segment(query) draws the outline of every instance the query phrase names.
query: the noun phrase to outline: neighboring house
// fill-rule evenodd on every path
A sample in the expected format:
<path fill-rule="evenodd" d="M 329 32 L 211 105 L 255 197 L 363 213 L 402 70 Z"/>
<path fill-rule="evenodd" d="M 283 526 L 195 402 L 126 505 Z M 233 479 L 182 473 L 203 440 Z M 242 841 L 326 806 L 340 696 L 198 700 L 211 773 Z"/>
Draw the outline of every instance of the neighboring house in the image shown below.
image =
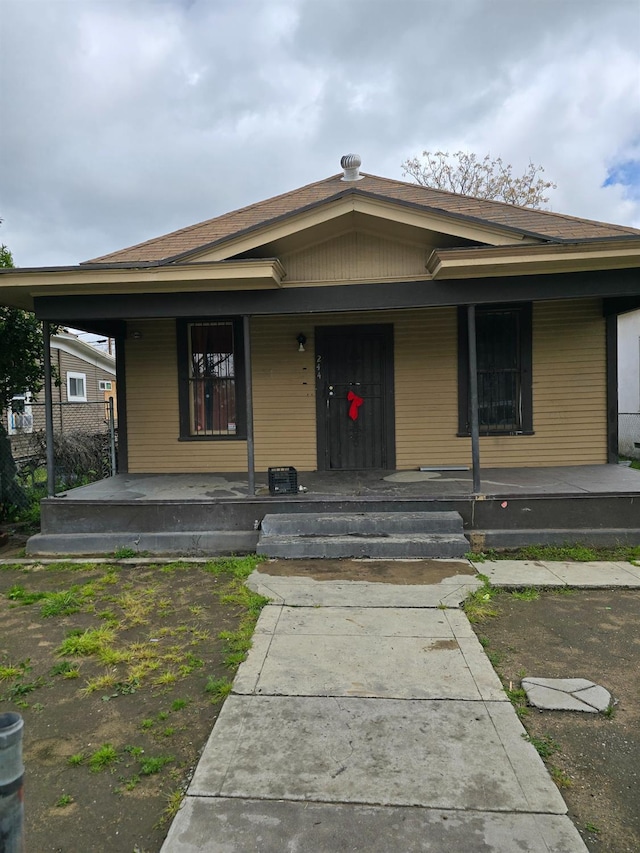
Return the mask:
<path fill-rule="evenodd" d="M 50 348 L 51 361 L 59 379 L 59 385 L 52 384 L 54 432 L 105 432 L 105 419 L 109 417 L 107 409 L 109 397 L 116 398 L 116 374 L 115 357 L 82 340 L 67 330 L 63 329 L 51 336 Z M 28 444 L 28 435 L 45 428 L 44 391 L 36 397 L 28 391 L 14 398 L 15 403 L 6 413 L 6 428 L 11 437 L 14 456 L 22 456 Z"/>
<path fill-rule="evenodd" d="M 458 195 L 413 184 L 358 173 L 357 165 L 346 163 L 345 172 L 199 224 L 73 267 L 3 270 L 0 274 L 0 302 L 33 309 L 39 318 L 117 338 L 120 471 L 139 472 L 245 472 L 254 450 L 256 469 L 291 465 L 301 470 L 349 470 L 471 464 L 468 306 L 475 305 L 480 453 L 483 467 L 601 464 L 617 459 L 616 315 L 640 305 L 640 230 Z M 80 394 L 78 386 L 65 368 L 65 393 Z"/>
<path fill-rule="evenodd" d="M 618 390 L 619 430 L 619 449 L 621 454 L 630 457 L 640 458 L 640 309 L 620 316 L 618 322 L 618 365 L 619 369 Z"/>

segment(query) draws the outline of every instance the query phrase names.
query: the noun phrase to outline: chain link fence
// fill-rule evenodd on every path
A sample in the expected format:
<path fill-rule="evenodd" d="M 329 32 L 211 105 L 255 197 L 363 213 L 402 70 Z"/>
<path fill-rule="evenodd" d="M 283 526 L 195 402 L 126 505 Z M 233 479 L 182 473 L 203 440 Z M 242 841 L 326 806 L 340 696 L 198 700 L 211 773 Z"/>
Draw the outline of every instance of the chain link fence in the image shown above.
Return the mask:
<path fill-rule="evenodd" d="M 75 403 L 53 403 L 54 461 L 56 491 L 90 483 L 114 475 L 117 471 L 117 423 L 113 398 L 99 401 Z M 9 411 L 7 424 L 13 457 L 23 480 L 29 480 L 34 488 L 42 482 L 43 472 L 46 468 L 46 436 L 45 429 L 46 415 L 44 403 L 27 402 L 17 411 Z"/>
<path fill-rule="evenodd" d="M 633 459 L 640 459 L 640 413 L 620 413 L 618 417 L 618 449 L 619 455 Z"/>

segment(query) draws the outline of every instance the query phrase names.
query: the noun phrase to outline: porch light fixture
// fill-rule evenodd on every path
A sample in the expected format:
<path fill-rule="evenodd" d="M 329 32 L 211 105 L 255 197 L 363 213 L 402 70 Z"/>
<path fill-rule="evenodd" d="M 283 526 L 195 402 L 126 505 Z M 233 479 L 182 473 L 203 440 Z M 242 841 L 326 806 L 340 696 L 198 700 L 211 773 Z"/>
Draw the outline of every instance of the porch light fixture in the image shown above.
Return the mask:
<path fill-rule="evenodd" d="M 303 332 L 297 336 L 296 340 L 298 344 L 298 352 L 305 352 L 305 344 L 307 339 Z"/>
<path fill-rule="evenodd" d="M 142 333 L 138 330 L 136 330 L 132 332 L 132 338 L 135 340 L 140 340 L 142 337 Z"/>

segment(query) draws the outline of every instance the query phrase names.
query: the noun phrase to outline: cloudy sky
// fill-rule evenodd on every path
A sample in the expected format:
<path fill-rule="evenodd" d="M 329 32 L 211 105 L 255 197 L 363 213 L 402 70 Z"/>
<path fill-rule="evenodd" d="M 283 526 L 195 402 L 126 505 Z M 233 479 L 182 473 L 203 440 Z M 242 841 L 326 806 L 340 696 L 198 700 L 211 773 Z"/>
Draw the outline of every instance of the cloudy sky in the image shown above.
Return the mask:
<path fill-rule="evenodd" d="M 362 171 L 402 179 L 401 161 L 426 149 L 467 150 L 501 156 L 522 172 L 530 160 L 545 167 L 545 176 L 559 184 L 549 203 L 553 210 L 640 227 L 640 0 L 0 0 L 0 218 L 0 241 L 9 245 L 19 266 L 74 264 L 339 172 L 340 155 L 354 150 L 363 157 Z"/>

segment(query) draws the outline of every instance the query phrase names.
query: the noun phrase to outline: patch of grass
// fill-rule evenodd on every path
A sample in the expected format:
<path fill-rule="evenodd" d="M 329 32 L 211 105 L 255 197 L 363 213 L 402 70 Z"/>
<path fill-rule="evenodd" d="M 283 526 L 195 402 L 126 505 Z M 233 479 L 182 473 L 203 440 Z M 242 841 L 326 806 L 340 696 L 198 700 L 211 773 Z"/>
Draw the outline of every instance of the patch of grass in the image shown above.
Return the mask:
<path fill-rule="evenodd" d="M 482 563 L 499 559 L 499 553 L 494 549 L 486 549 L 488 550 L 477 552 L 468 552 L 463 556 L 470 561 L 476 563 Z"/>
<path fill-rule="evenodd" d="M 69 805 L 74 802 L 74 798 L 67 794 L 62 794 L 56 802 L 54 807 L 63 808 Z"/>
<path fill-rule="evenodd" d="M 608 706 L 605 710 L 601 712 L 603 717 L 607 719 L 613 719 L 616 714 L 616 709 L 613 704 Z"/>
<path fill-rule="evenodd" d="M 232 682 L 228 679 L 224 678 L 216 679 L 210 676 L 205 687 L 205 692 L 211 696 L 211 701 L 215 703 L 221 702 L 231 693 L 232 687 Z"/>
<path fill-rule="evenodd" d="M 102 627 L 97 629 L 90 629 L 79 632 L 75 630 L 69 633 L 57 650 L 58 656 L 90 656 L 100 654 L 115 639 L 115 634 L 114 630 L 108 627 Z"/>
<path fill-rule="evenodd" d="M 115 748 L 112 744 L 107 743 L 91 754 L 88 761 L 90 769 L 94 772 L 100 772 L 110 766 L 118 760 L 118 754 Z"/>
<path fill-rule="evenodd" d="M 19 665 L 13 665 L 9 664 L 0 666 L 0 681 L 7 680 L 11 680 L 22 676 L 23 672 Z"/>
<path fill-rule="evenodd" d="M 600 827 L 595 824 L 591 822 L 587 822 L 584 827 L 587 832 L 591 834 L 597 834 L 601 832 Z"/>
<path fill-rule="evenodd" d="M 496 552 L 492 559 L 501 560 L 509 559 L 523 560 L 567 561 L 584 562 L 610 560 L 631 562 L 640 559 L 640 545 L 619 545 L 611 547 L 593 547 L 578 543 L 567 543 L 562 545 L 534 545 L 524 546 L 520 548 Z"/>
<path fill-rule="evenodd" d="M 6 594 L 6 597 L 10 600 L 26 606 L 40 601 L 50 595 L 49 593 L 41 592 L 29 592 L 21 585 L 13 585 Z"/>
<path fill-rule="evenodd" d="M 172 686 L 178 680 L 178 675 L 174 672 L 170 670 L 167 670 L 152 680 L 153 685 L 159 687 L 163 687 Z"/>
<path fill-rule="evenodd" d="M 166 765 L 173 762 L 173 756 L 157 756 L 155 757 L 148 757 L 143 759 L 140 763 L 140 773 L 143 775 L 151 775 L 159 772 Z"/>
<path fill-rule="evenodd" d="M 82 692 L 87 695 L 89 695 L 95 692 L 108 690 L 114 686 L 116 682 L 116 676 L 112 673 L 107 673 L 89 680 L 86 684 Z"/>
<path fill-rule="evenodd" d="M 494 668 L 498 667 L 502 659 L 502 655 L 499 652 L 490 650 L 485 650 L 488 659 Z"/>
<path fill-rule="evenodd" d="M 528 601 L 532 601 L 540 599 L 540 591 L 535 588 L 527 588 L 522 590 L 514 590 L 510 593 L 512 597 L 517 600 Z"/>
<path fill-rule="evenodd" d="M 189 699 L 175 699 L 171 706 L 171 710 L 175 712 L 183 709 L 189 705 L 190 701 Z"/>
<path fill-rule="evenodd" d="M 78 587 L 73 587 L 66 591 L 56 592 L 48 594 L 41 606 L 40 611 L 41 616 L 45 618 L 67 615 L 80 611 L 82 607 L 83 603 Z"/>
<path fill-rule="evenodd" d="M 523 734 L 522 737 L 533 745 L 540 756 L 544 759 L 548 758 L 560 750 L 559 744 L 553 740 L 550 736 L 546 735 L 536 736 L 531 736 L 527 734 Z"/>
<path fill-rule="evenodd" d="M 264 562 L 266 558 L 260 555 L 248 555 L 243 557 L 223 557 L 207 562 L 203 567 L 204 571 L 217 575 L 222 574 L 229 574 L 237 579 L 244 580 L 253 572 L 257 565 Z"/>
<path fill-rule="evenodd" d="M 83 764 L 85 760 L 85 756 L 83 752 L 77 753 L 71 756 L 67 760 L 67 764 L 74 767 L 79 766 Z"/>
<path fill-rule="evenodd" d="M 59 675 L 67 675 L 72 671 L 77 671 L 79 664 L 68 661 L 64 660 L 65 661 L 60 661 L 53 665 L 49 671 L 49 675 L 52 677 Z"/>
<path fill-rule="evenodd" d="M 147 730 L 151 729 L 155 725 L 155 721 L 153 719 L 149 718 L 144 718 L 146 719 L 143 719 L 140 725 L 143 730 Z"/>
<path fill-rule="evenodd" d="M 572 786 L 572 779 L 566 772 L 559 768 L 552 765 L 549 769 L 550 774 L 558 787 L 565 789 Z"/>
<path fill-rule="evenodd" d="M 467 617 L 471 623 L 478 623 L 484 621 L 485 619 L 497 616 L 499 612 L 498 608 L 493 603 L 495 598 L 501 594 L 501 591 L 491 586 L 489 580 L 486 576 L 479 574 L 478 577 L 483 583 L 482 587 L 470 593 L 466 600 L 463 603 L 463 609 Z"/>

